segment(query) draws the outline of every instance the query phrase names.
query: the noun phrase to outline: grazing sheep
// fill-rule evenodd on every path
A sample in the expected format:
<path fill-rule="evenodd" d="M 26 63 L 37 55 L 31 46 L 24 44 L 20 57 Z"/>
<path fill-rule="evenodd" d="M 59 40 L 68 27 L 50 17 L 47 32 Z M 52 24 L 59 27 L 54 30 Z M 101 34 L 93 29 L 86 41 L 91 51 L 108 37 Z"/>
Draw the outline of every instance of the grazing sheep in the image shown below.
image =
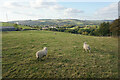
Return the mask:
<path fill-rule="evenodd" d="M 83 48 L 87 53 L 87 51 L 92 52 L 89 50 L 91 50 L 89 45 L 85 42 L 84 41 Z"/>
<path fill-rule="evenodd" d="M 44 47 L 43 50 L 38 50 L 40 51 L 36 52 L 36 57 L 37 59 L 41 59 L 43 57 L 47 55 L 47 47 Z"/>

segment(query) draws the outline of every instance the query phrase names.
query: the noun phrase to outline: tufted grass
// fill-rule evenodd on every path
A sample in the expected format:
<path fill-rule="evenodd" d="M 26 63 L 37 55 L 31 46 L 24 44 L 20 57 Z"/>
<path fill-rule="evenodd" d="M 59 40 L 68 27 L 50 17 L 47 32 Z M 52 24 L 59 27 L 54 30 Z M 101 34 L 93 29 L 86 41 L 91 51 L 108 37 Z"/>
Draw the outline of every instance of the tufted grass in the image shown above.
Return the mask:
<path fill-rule="evenodd" d="M 2 69 L 3 78 L 109 78 L 118 78 L 118 38 L 104 37 L 87 36 L 85 35 L 74 34 L 58 32 L 57 31 L 55 36 L 55 32 L 49 31 L 15 31 L 11 32 L 3 32 L 2 37 Z M 42 61 L 37 61 L 35 55 L 36 52 L 46 46 L 48 49 L 48 53 L 46 57 L 44 57 Z M 82 46 L 84 41 L 86 41 L 91 47 L 91 53 L 84 52 Z"/>

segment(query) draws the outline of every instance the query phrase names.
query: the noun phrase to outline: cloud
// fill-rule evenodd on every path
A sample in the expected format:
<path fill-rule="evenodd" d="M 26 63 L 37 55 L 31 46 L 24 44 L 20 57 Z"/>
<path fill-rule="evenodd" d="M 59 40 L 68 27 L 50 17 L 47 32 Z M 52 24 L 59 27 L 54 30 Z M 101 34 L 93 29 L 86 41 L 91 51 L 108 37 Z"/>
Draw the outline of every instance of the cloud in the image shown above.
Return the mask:
<path fill-rule="evenodd" d="M 31 7 L 34 8 L 38 9 L 41 8 L 50 8 L 52 6 L 56 5 L 56 0 L 34 0 L 36 1 L 31 1 L 30 4 Z"/>
<path fill-rule="evenodd" d="M 118 3 L 112 3 L 112 4 L 106 7 L 99 9 L 96 13 L 95 11 L 95 16 L 96 16 L 103 19 L 114 19 L 118 18 Z"/>
<path fill-rule="evenodd" d="M 64 11 L 67 13 L 83 13 L 83 11 L 76 9 L 70 8 L 68 8 Z"/>
<path fill-rule="evenodd" d="M 56 4 L 57 5 L 52 6 L 50 9 L 58 11 L 61 10 L 65 10 L 66 8 L 60 5 Z"/>
<path fill-rule="evenodd" d="M 51 17 L 52 16 L 53 18 L 53 14 L 55 18 L 55 16 L 58 17 L 59 15 L 59 18 L 63 18 L 64 17 L 69 18 L 67 17 L 71 18 L 75 18 L 76 16 L 76 19 L 78 15 L 81 15 L 79 14 L 84 12 L 83 11 L 78 9 L 68 8 L 65 7 L 59 4 L 58 4 L 56 0 L 34 0 L 36 1 L 31 1 L 30 4 L 31 8 L 38 9 L 36 10 L 41 10 L 49 12 L 49 10 L 51 14 L 52 13 Z"/>
<path fill-rule="evenodd" d="M 78 13 L 84 12 L 76 9 L 71 8 L 67 8 L 63 6 L 58 4 L 56 0 L 34 0 L 36 1 L 31 1 L 30 4 L 32 8 L 40 9 L 41 8 L 47 9 L 58 10 L 56 11 L 60 10 L 64 10 L 65 12 Z"/>
<path fill-rule="evenodd" d="M 36 17 L 40 18 L 38 17 L 47 18 L 70 18 L 68 17 L 74 18 L 76 17 L 77 19 L 77 16 L 81 13 L 83 13 L 83 11 L 81 10 L 68 7 L 69 8 L 62 6 L 64 5 L 59 4 L 56 0 L 33 0 L 31 1 L 24 2 L 18 1 L 5 1 L 3 5 L 4 10 L 5 8 L 4 12 L 6 9 L 6 12 L 11 12 L 12 15 L 16 15 L 18 17 L 19 17 L 18 15 L 28 17 Z"/>
<path fill-rule="evenodd" d="M 51 13 L 53 10 L 53 14 L 56 13 L 60 14 L 62 17 L 65 16 L 71 17 L 75 17 L 76 16 L 80 14 L 78 13 L 83 13 L 83 11 L 81 10 L 71 8 L 67 8 L 63 6 L 58 4 L 56 0 L 48 0 L 50 1 L 46 0 L 34 0 L 36 1 L 31 1 L 30 3 L 31 7 L 37 9 L 42 9 L 40 8 L 47 10 L 51 10 Z"/>
<path fill-rule="evenodd" d="M 11 8 L 15 7 L 13 2 L 12 2 L 8 1 L 10 2 L 5 2 L 3 5 L 4 7 Z"/>
<path fill-rule="evenodd" d="M 18 2 L 8 1 L 4 3 L 3 6 L 5 8 L 13 8 L 11 9 L 16 8 L 29 8 L 30 6 L 29 5 L 25 5 L 25 2 Z"/>
<path fill-rule="evenodd" d="M 31 13 L 33 12 L 28 12 L 18 11 L 14 11 L 11 13 L 15 14 L 14 13 L 19 15 L 23 14 L 21 15 L 30 16 L 40 16 L 40 15 L 36 13 L 36 14 Z"/>
<path fill-rule="evenodd" d="M 64 16 L 72 18 L 77 18 L 80 14 L 84 12 L 84 11 L 76 9 L 70 8 L 66 8 L 64 11 Z"/>

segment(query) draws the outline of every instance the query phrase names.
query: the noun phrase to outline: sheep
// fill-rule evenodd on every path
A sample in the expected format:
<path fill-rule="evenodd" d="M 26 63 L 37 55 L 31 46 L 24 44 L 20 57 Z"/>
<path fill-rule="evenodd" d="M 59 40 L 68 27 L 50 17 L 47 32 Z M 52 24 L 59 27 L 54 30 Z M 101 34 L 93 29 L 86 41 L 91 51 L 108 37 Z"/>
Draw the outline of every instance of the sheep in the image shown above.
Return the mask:
<path fill-rule="evenodd" d="M 91 49 L 89 45 L 85 42 L 84 41 L 83 48 L 87 53 L 88 49 L 90 54 L 91 50 Z"/>
<path fill-rule="evenodd" d="M 43 57 L 47 55 L 47 47 L 44 47 L 43 50 L 40 50 L 36 52 L 36 57 L 37 59 L 41 59 Z"/>

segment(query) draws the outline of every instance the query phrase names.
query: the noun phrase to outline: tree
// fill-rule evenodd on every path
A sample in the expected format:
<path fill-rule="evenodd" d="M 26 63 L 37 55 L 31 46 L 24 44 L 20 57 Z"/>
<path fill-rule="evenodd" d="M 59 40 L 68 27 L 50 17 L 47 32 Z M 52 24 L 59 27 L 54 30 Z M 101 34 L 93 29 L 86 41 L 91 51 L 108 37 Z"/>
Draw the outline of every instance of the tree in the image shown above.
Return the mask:
<path fill-rule="evenodd" d="M 93 35 L 96 36 L 100 36 L 99 29 L 95 29 L 93 32 Z"/>
<path fill-rule="evenodd" d="M 42 27 L 38 28 L 41 30 L 42 30 Z"/>
<path fill-rule="evenodd" d="M 96 35 L 94 33 L 95 29 L 90 29 L 90 31 L 89 35 Z"/>
<path fill-rule="evenodd" d="M 83 35 L 88 35 L 88 32 L 84 31 L 86 32 L 82 32 Z"/>
<path fill-rule="evenodd" d="M 105 23 L 107 22 L 102 22 L 104 23 L 101 23 L 98 31 L 100 36 L 106 36 L 110 35 L 110 30 L 109 29 L 110 25 L 109 22 Z"/>
<path fill-rule="evenodd" d="M 14 24 L 13 27 L 18 28 L 18 24 Z"/>
<path fill-rule="evenodd" d="M 119 34 L 120 32 L 120 19 L 117 19 L 113 21 L 110 26 L 110 31 L 113 37 L 114 36 L 119 36 L 118 32 Z"/>
<path fill-rule="evenodd" d="M 83 34 L 82 33 L 84 29 L 79 29 L 78 32 L 79 34 Z"/>
<path fill-rule="evenodd" d="M 15 24 L 12 26 L 16 28 L 16 31 L 19 31 L 23 29 L 21 28 L 19 28 L 18 25 L 19 24 Z"/>
<path fill-rule="evenodd" d="M 36 28 L 41 28 L 38 26 L 38 25 L 34 27 Z"/>
<path fill-rule="evenodd" d="M 60 32 L 63 32 L 67 29 L 65 28 L 58 28 L 59 33 Z"/>
<path fill-rule="evenodd" d="M 48 28 L 48 30 L 53 31 L 57 31 L 57 29 L 55 28 Z"/>

